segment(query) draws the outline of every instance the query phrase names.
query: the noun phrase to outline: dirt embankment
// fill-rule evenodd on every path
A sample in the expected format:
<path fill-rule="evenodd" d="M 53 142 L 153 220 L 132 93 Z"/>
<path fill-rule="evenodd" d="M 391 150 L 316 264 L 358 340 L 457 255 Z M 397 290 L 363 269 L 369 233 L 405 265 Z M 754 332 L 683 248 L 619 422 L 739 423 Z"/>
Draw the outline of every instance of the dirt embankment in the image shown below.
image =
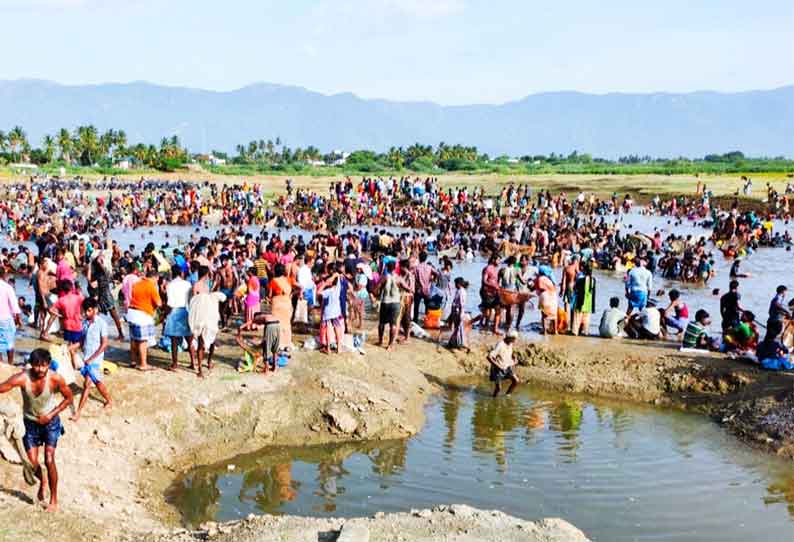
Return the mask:
<path fill-rule="evenodd" d="M 553 337 L 548 340 L 517 349 L 520 364 L 518 372 L 521 378 L 563 391 L 579 392 L 614 398 L 627 399 L 699 412 L 710 416 L 744 441 L 781 456 L 794 459 L 794 374 L 766 371 L 747 362 L 728 359 L 724 355 L 707 353 L 681 353 L 673 344 L 566 337 Z"/>
<path fill-rule="evenodd" d="M 155 542 L 191 542 L 209 539 L 219 542 L 263 542 L 273 540 L 284 540 L 292 542 L 358 542 L 381 541 L 427 542 L 438 540 L 465 542 L 496 541 L 507 542 L 587 542 L 586 535 L 563 520 L 549 519 L 532 522 L 518 519 L 498 511 L 483 511 L 463 505 L 438 506 L 432 510 L 413 510 L 409 513 L 391 514 L 378 513 L 373 518 L 343 519 L 321 519 L 284 516 L 250 516 L 245 520 L 222 524 L 209 524 L 202 531 L 191 532 L 183 530 L 155 538 Z"/>
<path fill-rule="evenodd" d="M 158 536 L 193 537 L 195 533 L 173 533 L 179 521 L 176 511 L 164 503 L 164 491 L 180 471 L 190 466 L 212 463 L 269 445 L 297 445 L 399 438 L 416 434 L 423 424 L 426 399 L 442 385 L 459 377 L 487 374 L 483 345 L 469 355 L 449 352 L 431 343 L 414 340 L 390 354 L 370 344 L 367 355 L 349 354 L 330 356 L 309 352 L 296 352 L 288 368 L 270 376 L 235 373 L 239 350 L 224 336 L 218 351 L 218 366 L 210 377 L 201 381 L 188 371 L 141 373 L 123 368 L 106 380 L 117 404 L 110 413 L 101 412 L 99 403 L 91 400 L 79 424 L 68 422 L 57 456 L 61 474 L 61 513 L 47 516 L 31 501 L 36 492 L 23 484 L 20 467 L 0 461 L 0 540 L 44 540 L 56 533 L 61 540 L 148 540 Z M 534 345 L 518 345 L 520 378 L 556 389 L 687 408 L 710 414 L 740 436 L 792 457 L 792 376 L 766 372 L 716 356 L 683 354 L 664 345 L 555 336 Z M 220 540 L 255 540 L 244 532 L 268 528 L 274 537 L 293 532 L 300 520 L 265 518 L 217 528 L 218 537 L 234 530 L 241 537 Z M 460 521 L 447 511 L 434 512 L 415 529 L 439 529 L 429 540 L 439 539 L 448 521 Z M 313 520 L 314 539 L 335 540 L 342 520 Z M 400 517 L 386 516 L 383 526 L 371 524 L 372 540 L 392 540 L 377 529 L 403 528 Z M 19 397 L 0 397 L 0 406 L 19 409 Z M 166 365 L 165 353 L 153 350 L 155 365 Z M 112 351 L 108 358 L 123 361 L 127 352 L 122 349 Z M 491 536 L 463 534 L 458 540 L 484 540 Z M 0 379 L 12 373 L 12 368 L 2 366 Z M 537 540 L 578 540 L 551 536 Z M 418 534 L 405 540 L 426 539 Z"/>
<path fill-rule="evenodd" d="M 424 406 L 429 395 L 438 390 L 439 382 L 470 372 L 458 357 L 432 344 L 415 341 L 390 353 L 371 345 L 367 355 L 351 354 L 328 356 L 312 352 L 296 352 L 288 368 L 267 376 L 236 373 L 235 368 L 240 351 L 225 335 L 217 352 L 217 366 L 209 378 L 200 380 L 190 371 L 141 373 L 124 367 L 106 380 L 116 405 L 110 412 L 103 412 L 98 401 L 90 401 L 79 423 L 68 422 L 68 412 L 61 416 L 67 429 L 56 454 L 60 473 L 60 513 L 48 516 L 32 501 L 36 491 L 24 485 L 19 466 L 0 461 L 0 540 L 46 540 L 55 532 L 61 540 L 149 539 L 169 533 L 180 523 L 176 511 L 164 502 L 164 491 L 181 470 L 197 465 L 211 463 L 270 445 L 297 445 L 402 438 L 418 433 L 424 422 Z M 0 421 L 10 427 L 21 418 L 18 394 L 0 397 L 0 407 L 8 414 Z M 121 344 L 107 358 L 123 362 L 127 352 Z M 150 348 L 155 365 L 166 366 L 165 353 Z M 18 346 L 22 352 L 37 344 L 23 340 Z M 16 370 L 2 365 L 0 379 Z M 579 539 L 548 537 L 560 541 Z"/>

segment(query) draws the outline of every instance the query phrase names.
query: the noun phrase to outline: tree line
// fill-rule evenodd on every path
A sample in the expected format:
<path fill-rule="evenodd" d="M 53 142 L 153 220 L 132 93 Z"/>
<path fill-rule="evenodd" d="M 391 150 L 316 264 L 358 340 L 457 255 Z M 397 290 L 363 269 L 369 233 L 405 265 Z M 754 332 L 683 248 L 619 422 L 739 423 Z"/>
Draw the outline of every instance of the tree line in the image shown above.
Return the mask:
<path fill-rule="evenodd" d="M 183 166 L 190 158 L 188 150 L 182 146 L 177 135 L 162 139 L 159 146 L 141 143 L 129 144 L 126 131 L 111 129 L 101 132 L 93 125 L 79 126 L 72 131 L 62 127 L 56 134 L 47 134 L 43 137 L 39 146 L 33 147 L 23 127 L 15 126 L 7 132 L 0 129 L 0 163 L 30 163 L 38 165 L 55 164 L 85 166 L 98 166 L 111 167 L 117 160 L 130 159 L 142 167 L 157 169 L 172 169 Z"/>
<path fill-rule="evenodd" d="M 121 160 L 128 160 L 133 167 L 172 171 L 192 162 L 206 162 L 224 170 L 213 158 L 226 160 L 227 166 L 238 166 L 240 171 L 279 171 L 298 172 L 314 166 L 342 167 L 346 171 L 367 173 L 408 170 L 417 172 L 474 171 L 534 172 L 551 170 L 565 172 L 654 171 L 687 172 L 700 168 L 704 171 L 739 169 L 745 167 L 790 170 L 794 162 L 781 158 L 749 158 L 739 151 L 707 155 L 701 159 L 679 158 L 654 158 L 650 156 L 629 155 L 613 160 L 593 157 L 589 154 L 579 152 L 526 155 L 515 157 L 502 156 L 492 157 L 473 146 L 440 142 L 435 146 L 418 143 L 404 147 L 392 147 L 385 152 L 358 150 L 348 153 L 337 151 L 323 152 L 314 146 L 290 148 L 281 138 L 254 140 L 236 145 L 234 153 L 214 150 L 208 155 L 191 153 L 176 135 L 162 138 L 159 145 L 129 142 L 125 130 L 111 129 L 101 132 L 92 124 L 70 130 L 63 128 L 53 134 L 46 134 L 35 148 L 20 125 L 6 131 L 0 130 L 0 164 L 29 163 L 40 165 L 61 165 L 111 168 Z"/>

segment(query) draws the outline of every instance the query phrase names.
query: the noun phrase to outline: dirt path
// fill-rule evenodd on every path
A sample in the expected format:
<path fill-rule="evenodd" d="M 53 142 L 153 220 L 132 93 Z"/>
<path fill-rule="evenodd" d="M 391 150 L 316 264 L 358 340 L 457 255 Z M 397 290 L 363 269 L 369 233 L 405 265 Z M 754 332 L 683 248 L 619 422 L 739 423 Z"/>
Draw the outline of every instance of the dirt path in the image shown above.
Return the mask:
<path fill-rule="evenodd" d="M 416 434 L 424 423 L 424 403 L 443 383 L 467 376 L 486 374 L 483 345 L 470 354 L 451 353 L 431 343 L 416 340 L 390 354 L 370 344 L 366 357 L 355 354 L 328 356 L 313 352 L 296 352 L 288 368 L 269 376 L 237 373 L 234 369 L 239 351 L 225 335 L 218 351 L 218 365 L 210 377 L 202 381 L 185 369 L 175 374 L 162 371 L 141 373 L 124 367 L 106 379 L 117 405 L 110 413 L 103 412 L 98 401 L 90 401 L 79 424 L 65 420 L 66 432 L 57 453 L 61 476 L 61 513 L 48 517 L 29 498 L 36 493 L 23 484 L 20 467 L 0 461 L 0 540 L 43 540 L 56 531 L 60 540 L 109 540 L 172 535 L 179 521 L 175 510 L 164 504 L 164 491 L 182 468 L 211 463 L 272 444 L 297 445 L 399 438 Z M 793 376 L 770 373 L 714 355 L 685 356 L 668 345 L 563 337 L 556 337 L 518 348 L 520 360 L 519 377 L 553 388 L 692 409 L 714 416 L 741 437 L 787 457 L 794 457 L 791 415 Z M 19 409 L 19 395 L 0 397 L 0 406 Z M 125 350 L 115 347 L 108 358 L 125 364 Z M 166 366 L 166 354 L 154 349 L 154 364 Z M 4 379 L 13 369 L 2 365 L 0 375 Z M 342 525 L 336 520 L 312 520 L 330 522 L 332 531 Z M 29 350 L 34 344 L 22 342 L 20 350 Z"/>

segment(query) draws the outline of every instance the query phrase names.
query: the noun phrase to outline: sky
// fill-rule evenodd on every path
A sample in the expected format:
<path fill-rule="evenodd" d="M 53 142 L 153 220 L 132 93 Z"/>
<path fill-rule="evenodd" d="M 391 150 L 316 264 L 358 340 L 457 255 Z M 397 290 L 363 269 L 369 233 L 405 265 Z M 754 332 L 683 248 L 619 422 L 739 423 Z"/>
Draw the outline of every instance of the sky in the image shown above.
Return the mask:
<path fill-rule="evenodd" d="M 794 83 L 794 0 L 660 0 L 587 0 L 279 0 L 0 0 L 0 15 L 6 47 L 0 67 L 0 79 L 38 78 L 69 84 L 139 81 L 226 91 L 258 82 L 295 85 L 328 94 L 350 92 L 362 97 L 449 104 L 502 103 L 540 92 L 566 90 L 589 92 L 685 92 L 699 90 L 733 91 L 774 88 Z"/>

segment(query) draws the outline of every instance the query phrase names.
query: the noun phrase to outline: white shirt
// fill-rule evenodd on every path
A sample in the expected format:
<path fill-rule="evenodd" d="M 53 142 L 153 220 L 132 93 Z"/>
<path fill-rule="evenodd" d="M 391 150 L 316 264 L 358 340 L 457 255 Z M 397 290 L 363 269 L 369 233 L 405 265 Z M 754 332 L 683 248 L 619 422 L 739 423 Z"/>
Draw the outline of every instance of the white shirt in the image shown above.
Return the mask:
<path fill-rule="evenodd" d="M 659 335 L 661 331 L 660 324 L 660 311 L 655 308 L 646 308 L 640 313 L 640 317 L 642 325 L 647 331 L 654 335 Z"/>
<path fill-rule="evenodd" d="M 179 277 L 170 282 L 166 287 L 167 305 L 172 309 L 183 308 L 187 308 L 189 301 L 189 297 L 191 289 L 191 284 L 187 281 Z"/>
<path fill-rule="evenodd" d="M 302 289 L 307 290 L 315 289 L 315 285 L 313 281 L 312 276 L 311 270 L 308 265 L 304 264 L 299 267 L 297 275 L 297 280 L 298 284 Z"/>

